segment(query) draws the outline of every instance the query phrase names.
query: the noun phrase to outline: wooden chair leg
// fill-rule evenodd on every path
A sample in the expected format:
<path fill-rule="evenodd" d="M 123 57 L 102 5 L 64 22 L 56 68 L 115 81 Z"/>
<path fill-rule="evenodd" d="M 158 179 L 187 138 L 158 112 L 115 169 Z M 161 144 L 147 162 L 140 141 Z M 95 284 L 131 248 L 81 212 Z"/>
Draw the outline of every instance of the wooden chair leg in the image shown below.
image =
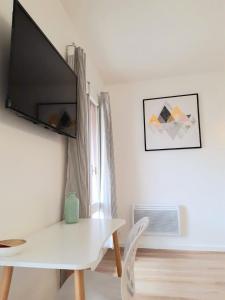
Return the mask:
<path fill-rule="evenodd" d="M 118 277 L 121 277 L 122 276 L 122 272 L 121 257 L 120 249 L 119 244 L 117 231 L 113 233 L 113 240 L 114 246 L 115 258 L 117 270 Z"/>
<path fill-rule="evenodd" d="M 75 300 L 85 300 L 85 295 L 84 278 L 84 271 L 82 270 L 76 270 L 74 271 L 75 287 Z"/>
<path fill-rule="evenodd" d="M 3 269 L 3 273 L 0 285 L 0 300 L 7 300 L 8 298 L 11 282 L 13 271 L 13 267 L 4 267 Z"/>

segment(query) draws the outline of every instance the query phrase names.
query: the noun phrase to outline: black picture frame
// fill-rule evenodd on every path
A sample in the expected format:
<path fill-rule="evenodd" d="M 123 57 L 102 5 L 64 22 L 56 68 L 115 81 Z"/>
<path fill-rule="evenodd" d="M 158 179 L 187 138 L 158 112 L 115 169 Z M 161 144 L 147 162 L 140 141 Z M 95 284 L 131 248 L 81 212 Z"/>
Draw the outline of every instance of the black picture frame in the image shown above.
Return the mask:
<path fill-rule="evenodd" d="M 155 151 L 170 150 L 174 150 L 193 149 L 197 149 L 202 148 L 201 128 L 200 123 L 199 103 L 199 97 L 198 93 L 193 93 L 189 94 L 186 94 L 170 96 L 166 96 L 153 98 L 147 98 L 143 99 L 143 113 L 144 133 L 144 141 L 145 151 Z M 149 149 L 149 147 L 147 143 L 147 139 L 146 134 L 147 134 L 146 121 L 147 123 L 146 116 L 146 103 L 149 101 L 163 100 L 175 98 L 174 99 L 178 98 L 194 96 L 196 97 L 196 109 L 197 123 L 198 142 L 199 144 L 195 146 L 185 147 L 167 147 L 169 148 L 163 147 L 164 148 L 160 147 L 155 149 Z"/>

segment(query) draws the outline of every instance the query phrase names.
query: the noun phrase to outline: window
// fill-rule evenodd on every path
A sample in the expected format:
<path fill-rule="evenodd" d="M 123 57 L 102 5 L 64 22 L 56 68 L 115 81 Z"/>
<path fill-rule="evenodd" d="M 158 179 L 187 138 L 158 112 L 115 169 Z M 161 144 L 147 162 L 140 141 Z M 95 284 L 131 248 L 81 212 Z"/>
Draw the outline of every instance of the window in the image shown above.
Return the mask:
<path fill-rule="evenodd" d="M 90 163 L 91 167 L 90 182 L 90 213 L 92 218 L 102 218 L 111 216 L 110 194 L 111 192 L 109 188 L 110 187 L 108 172 L 109 174 L 109 166 L 107 158 L 106 143 L 106 130 L 105 125 L 104 116 L 101 111 L 101 117 L 100 114 L 99 107 L 94 103 L 90 100 L 90 114 L 89 118 L 90 122 Z M 113 243 L 111 237 L 105 244 L 105 248 L 112 248 Z M 102 173 L 104 176 L 100 177 Z"/>
<path fill-rule="evenodd" d="M 100 139 L 99 116 L 99 110 L 98 106 L 91 101 L 90 104 L 90 119 L 89 117 L 90 123 L 90 174 L 90 195 L 91 203 L 90 212 L 92 217 L 95 218 L 101 218 L 101 211 L 100 188 Z"/>

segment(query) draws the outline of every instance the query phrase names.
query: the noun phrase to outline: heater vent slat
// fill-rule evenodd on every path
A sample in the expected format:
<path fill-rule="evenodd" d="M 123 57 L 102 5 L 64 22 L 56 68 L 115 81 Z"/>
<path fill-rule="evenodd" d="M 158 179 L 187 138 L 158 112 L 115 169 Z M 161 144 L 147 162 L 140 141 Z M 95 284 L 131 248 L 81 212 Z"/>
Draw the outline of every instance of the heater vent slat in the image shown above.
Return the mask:
<path fill-rule="evenodd" d="M 159 207 L 149 206 L 135 205 L 133 211 L 133 222 L 135 223 L 139 220 L 144 217 L 149 217 L 150 222 L 147 231 L 146 229 L 146 234 L 155 235 L 172 235 L 176 236 L 180 235 L 180 211 L 179 207 Z"/>

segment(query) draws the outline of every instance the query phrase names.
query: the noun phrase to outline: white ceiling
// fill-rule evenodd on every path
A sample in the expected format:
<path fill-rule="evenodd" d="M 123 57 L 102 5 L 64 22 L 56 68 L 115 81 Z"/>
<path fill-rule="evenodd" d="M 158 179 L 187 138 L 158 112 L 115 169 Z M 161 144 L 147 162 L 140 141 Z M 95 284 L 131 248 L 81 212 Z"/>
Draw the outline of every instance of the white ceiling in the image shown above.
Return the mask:
<path fill-rule="evenodd" d="M 115 83 L 153 79 L 164 77 L 225 70 L 225 0 L 61 0 L 65 8 L 72 18 L 75 26 L 77 25 L 95 64 L 98 68 L 103 79 L 107 83 Z"/>

